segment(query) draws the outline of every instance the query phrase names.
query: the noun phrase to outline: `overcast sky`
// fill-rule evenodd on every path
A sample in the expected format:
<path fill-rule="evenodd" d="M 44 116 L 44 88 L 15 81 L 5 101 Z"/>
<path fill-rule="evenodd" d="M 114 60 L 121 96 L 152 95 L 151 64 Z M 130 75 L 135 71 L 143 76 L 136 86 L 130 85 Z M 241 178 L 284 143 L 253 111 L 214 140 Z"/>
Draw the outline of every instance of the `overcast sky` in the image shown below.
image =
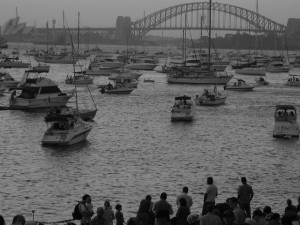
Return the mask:
<path fill-rule="evenodd" d="M 133 21 L 143 17 L 144 13 L 147 15 L 167 7 L 173 6 L 178 4 L 196 2 L 195 0 L 0 0 L 0 27 L 9 19 L 16 16 L 16 6 L 18 9 L 18 13 L 21 18 L 21 22 L 26 22 L 28 26 L 33 25 L 35 20 L 38 27 L 45 27 L 46 21 L 56 20 L 56 26 L 58 27 L 62 26 L 62 11 L 64 10 L 69 27 L 77 27 L 77 14 L 80 10 L 81 26 L 100 27 L 114 27 L 115 25 L 117 16 L 130 16 Z M 265 16 L 279 23 L 286 25 L 288 18 L 300 18 L 300 0 L 259 0 L 259 12 Z M 256 0 L 219 0 L 214 2 L 224 3 L 234 5 L 255 11 Z"/>

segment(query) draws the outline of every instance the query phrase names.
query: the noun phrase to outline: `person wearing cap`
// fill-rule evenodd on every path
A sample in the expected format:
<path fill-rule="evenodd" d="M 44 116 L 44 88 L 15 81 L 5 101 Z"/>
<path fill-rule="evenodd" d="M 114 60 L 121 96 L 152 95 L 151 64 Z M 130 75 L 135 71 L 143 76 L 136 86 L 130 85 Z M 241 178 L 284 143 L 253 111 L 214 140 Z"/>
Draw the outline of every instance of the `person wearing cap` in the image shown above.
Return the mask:
<path fill-rule="evenodd" d="M 202 216 L 204 216 L 207 212 L 210 205 L 214 206 L 215 204 L 215 199 L 218 194 L 218 190 L 215 184 L 213 184 L 213 179 L 212 177 L 208 177 L 207 180 L 207 184 L 208 184 L 204 197 L 204 202 L 202 210 Z"/>
<path fill-rule="evenodd" d="M 247 181 L 246 177 L 242 177 L 241 179 L 242 185 L 239 186 L 237 196 L 237 200 L 238 198 L 240 208 L 246 212 L 246 217 L 252 218 L 251 217 L 251 210 L 250 203 L 254 195 L 254 193 L 252 188 L 253 187 L 248 184 L 247 185 Z"/>
<path fill-rule="evenodd" d="M 178 196 L 176 202 L 177 206 L 179 206 L 179 201 L 182 197 L 183 198 L 185 199 L 187 203 L 187 207 L 189 208 L 193 205 L 193 201 L 191 196 L 188 195 L 188 191 L 189 191 L 188 187 L 183 187 L 182 193 Z"/>
<path fill-rule="evenodd" d="M 174 214 L 173 213 L 173 209 L 171 205 L 167 202 L 167 195 L 164 191 L 160 196 L 160 200 L 156 202 L 155 202 L 153 210 L 154 214 L 155 212 L 156 218 L 155 225 L 171 225 L 170 219 L 170 215 Z"/>
<path fill-rule="evenodd" d="M 103 207 L 98 207 L 97 210 L 97 214 L 91 221 L 91 225 L 108 225 L 107 221 L 106 220 L 103 216 L 104 215 L 104 211 Z"/>

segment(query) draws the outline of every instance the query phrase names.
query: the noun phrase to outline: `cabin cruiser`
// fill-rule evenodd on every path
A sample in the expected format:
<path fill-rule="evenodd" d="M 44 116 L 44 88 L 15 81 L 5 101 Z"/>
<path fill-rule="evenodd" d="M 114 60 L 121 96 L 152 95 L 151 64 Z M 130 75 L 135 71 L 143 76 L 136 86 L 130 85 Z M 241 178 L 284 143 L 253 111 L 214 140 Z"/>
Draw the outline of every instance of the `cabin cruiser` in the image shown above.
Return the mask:
<path fill-rule="evenodd" d="M 79 115 L 72 113 L 66 112 L 62 112 L 58 109 L 56 112 L 50 111 L 45 118 L 46 123 L 49 124 L 50 122 L 50 127 L 46 131 L 43 136 L 42 140 L 42 144 L 55 145 L 70 145 L 85 141 L 89 133 L 92 129 L 92 125 L 83 121 Z"/>
<path fill-rule="evenodd" d="M 280 73 L 289 72 L 290 68 L 288 65 L 284 65 L 282 62 L 276 61 L 278 62 L 272 62 L 268 65 L 266 69 L 268 71 L 266 72 L 275 73 Z"/>
<path fill-rule="evenodd" d="M 126 78 L 138 80 L 139 77 L 142 76 L 142 73 L 125 68 L 121 68 L 114 70 L 114 72 L 110 74 L 109 78 L 107 79 L 113 80 L 122 78 Z"/>
<path fill-rule="evenodd" d="M 18 87 L 14 88 L 14 91 L 11 96 L 10 103 L 10 108 L 19 109 L 25 109 L 23 110 L 30 109 L 47 108 L 54 107 L 65 107 L 70 98 L 74 95 L 72 94 L 68 94 L 63 92 L 59 89 L 57 84 L 50 79 L 42 76 L 42 74 L 32 70 L 27 70 L 24 74 L 21 82 Z M 22 92 L 18 95 L 16 94 L 19 89 Z"/>
<path fill-rule="evenodd" d="M 65 82 L 67 84 L 81 85 L 92 84 L 94 79 L 94 77 L 90 75 L 86 75 L 85 72 L 77 72 L 73 73 L 76 75 L 72 76 L 69 76 L 67 75 Z"/>
<path fill-rule="evenodd" d="M 18 57 L 13 57 L 11 58 L 6 58 L 1 61 L 0 62 L 0 69 L 1 67 L 6 68 L 28 68 L 30 64 L 28 63 L 27 63 L 20 61 Z"/>
<path fill-rule="evenodd" d="M 194 106 L 193 102 L 190 97 L 184 95 L 184 96 L 175 97 L 175 101 L 171 111 L 171 121 L 192 121 L 195 113 L 194 110 Z"/>
<path fill-rule="evenodd" d="M 196 95 L 195 102 L 196 105 L 209 105 L 213 106 L 216 105 L 220 105 L 225 104 L 225 102 L 227 98 L 227 94 L 221 92 L 217 90 L 217 86 L 216 84 L 212 90 L 206 89 L 204 91 L 201 96 Z"/>
<path fill-rule="evenodd" d="M 299 137 L 299 124 L 297 120 L 296 108 L 294 106 L 290 105 L 277 105 L 276 108 L 274 118 L 275 116 L 275 120 L 273 130 L 273 137 L 280 137 L 284 138 Z"/>
<path fill-rule="evenodd" d="M 252 91 L 256 86 L 248 84 L 243 80 L 241 79 L 237 79 L 237 81 L 232 84 L 228 84 L 224 86 L 225 91 L 226 90 L 239 91 Z"/>
<path fill-rule="evenodd" d="M 151 58 L 139 57 L 134 58 L 130 59 L 130 63 L 126 65 L 125 64 L 125 68 L 132 70 L 153 70 L 157 65 L 157 59 Z"/>
<path fill-rule="evenodd" d="M 108 85 L 102 86 L 100 92 L 104 94 L 104 93 L 111 94 L 130 94 L 134 89 L 135 88 L 130 88 L 126 86 L 127 85 L 121 83 L 117 83 L 113 85 L 114 84 L 109 83 Z"/>
<path fill-rule="evenodd" d="M 220 76 L 217 71 L 209 70 L 203 70 L 199 68 L 192 68 L 184 67 L 176 68 L 178 67 L 173 67 L 168 74 L 167 82 L 172 83 L 193 84 L 226 84 L 231 80 L 232 76 L 233 75 L 227 75 L 226 73 L 222 73 Z"/>
<path fill-rule="evenodd" d="M 43 72 L 48 73 L 50 70 L 50 65 L 38 63 L 38 64 L 37 66 L 33 66 L 32 69 L 33 70 L 37 72 Z"/>

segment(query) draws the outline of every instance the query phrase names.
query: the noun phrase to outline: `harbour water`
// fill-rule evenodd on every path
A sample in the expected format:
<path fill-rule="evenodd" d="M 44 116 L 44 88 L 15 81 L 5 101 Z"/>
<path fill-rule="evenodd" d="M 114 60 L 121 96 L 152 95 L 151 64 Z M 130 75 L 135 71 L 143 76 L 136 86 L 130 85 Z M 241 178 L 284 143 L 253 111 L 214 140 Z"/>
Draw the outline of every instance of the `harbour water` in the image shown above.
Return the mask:
<path fill-rule="evenodd" d="M 148 194 L 152 195 L 153 201 L 157 201 L 161 192 L 165 191 L 172 206 L 176 210 L 176 197 L 181 191 L 183 186 L 188 186 L 194 201 L 192 212 L 200 213 L 202 209 L 203 195 L 206 188 L 206 178 L 211 175 L 219 189 L 218 203 L 223 202 L 229 197 L 236 196 L 241 176 L 246 176 L 254 191 L 252 208 L 270 205 L 275 212 L 283 213 L 287 198 L 291 198 L 295 204 L 299 194 L 299 155 L 300 143 L 298 139 L 281 140 L 272 138 L 275 105 L 280 104 L 293 104 L 300 112 L 299 89 L 283 86 L 289 74 L 267 74 L 266 79 L 272 84 L 256 88 L 253 92 L 228 92 L 228 97 L 225 105 L 216 107 L 196 107 L 196 116 L 194 122 L 170 122 L 170 110 L 175 97 L 183 94 L 194 97 L 208 87 L 196 85 L 172 85 L 167 83 L 165 74 L 145 71 L 140 78 L 138 88 L 129 95 L 119 96 L 101 94 L 94 85 L 108 83 L 107 77 L 95 77 L 94 84 L 91 88 L 93 96 L 98 108 L 98 112 L 93 123 L 94 127 L 86 142 L 69 147 L 50 147 L 41 145 L 41 138 L 47 126 L 44 120 L 45 112 L 1 111 L 0 160 L 2 177 L 0 185 L 1 213 L 9 224 L 14 214 L 23 213 L 27 220 L 31 220 L 31 212 L 35 209 L 35 220 L 50 222 L 70 219 L 76 202 L 86 193 L 90 194 L 95 208 L 103 205 L 105 200 L 110 200 L 113 207 L 118 203 L 122 204 L 125 219 L 135 215 L 140 201 Z M 51 65 L 50 77 L 57 82 L 62 90 L 69 90 L 74 88 L 63 83 L 67 74 L 72 72 L 72 65 Z M 20 81 L 24 70 L 20 69 L 11 69 L 11 75 Z M 238 76 L 250 83 L 255 83 L 253 76 Z M 8 104 L 9 94 L 0 97 L 0 103 Z M 143 83 L 144 78 L 154 79 L 155 83 Z M 78 90 L 79 96 L 87 90 L 83 87 Z"/>

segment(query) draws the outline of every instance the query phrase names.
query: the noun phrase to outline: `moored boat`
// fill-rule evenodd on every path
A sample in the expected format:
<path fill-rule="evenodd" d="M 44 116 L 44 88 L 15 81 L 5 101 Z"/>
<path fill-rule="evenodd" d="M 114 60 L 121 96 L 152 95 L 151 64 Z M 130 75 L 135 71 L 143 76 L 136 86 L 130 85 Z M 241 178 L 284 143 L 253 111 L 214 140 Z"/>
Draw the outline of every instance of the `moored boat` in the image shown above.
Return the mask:
<path fill-rule="evenodd" d="M 256 86 L 248 84 L 243 80 L 241 79 L 237 79 L 237 82 L 235 82 L 232 84 L 228 84 L 224 86 L 225 91 L 226 90 L 239 91 L 252 91 Z"/>
<path fill-rule="evenodd" d="M 294 106 L 290 105 L 277 105 L 276 108 L 274 118 L 275 116 L 275 120 L 273 130 L 273 137 L 289 138 L 292 137 L 299 137 L 299 124 L 297 120 L 297 116 L 296 109 Z"/>
<path fill-rule="evenodd" d="M 227 98 L 227 94 L 221 92 L 217 90 L 217 86 L 216 84 L 212 90 L 209 89 L 205 89 L 201 96 L 196 96 L 195 100 L 194 100 L 196 105 L 202 105 L 215 106 L 225 104 L 225 102 Z"/>
<path fill-rule="evenodd" d="M 184 96 L 175 97 L 175 101 L 173 107 L 172 105 L 171 114 L 171 121 L 192 121 L 194 117 L 195 112 L 194 111 L 194 106 L 193 102 L 190 97 L 184 95 Z"/>
<path fill-rule="evenodd" d="M 46 122 L 51 124 L 44 134 L 42 140 L 42 144 L 55 145 L 70 145 L 85 141 L 89 133 L 92 129 L 92 125 L 83 121 L 78 115 L 71 113 L 64 113 L 59 112 L 54 114 L 50 113 L 44 118 Z"/>
<path fill-rule="evenodd" d="M 288 65 L 284 65 L 282 62 L 278 62 L 279 61 L 275 62 L 272 62 L 267 66 L 266 71 L 272 73 L 282 73 L 289 72 L 290 68 Z"/>
<path fill-rule="evenodd" d="M 65 107 L 70 98 L 74 95 L 72 94 L 68 94 L 63 92 L 59 89 L 57 84 L 50 79 L 42 76 L 42 74 L 32 70 L 27 70 L 24 74 L 21 82 L 19 86 L 14 88 L 14 91 L 11 97 L 10 102 L 10 109 L 21 109 L 25 110 L 30 109 L 46 108 L 55 107 Z M 15 91 L 19 89 L 21 92 L 18 96 Z"/>
<path fill-rule="evenodd" d="M 299 77 L 300 75 L 290 75 L 290 77 L 286 83 L 285 84 L 285 85 L 290 86 L 300 86 L 300 81 Z"/>
<path fill-rule="evenodd" d="M 48 73 L 50 70 L 50 65 L 44 64 L 39 63 L 37 66 L 34 66 L 33 65 L 32 70 L 38 72 L 43 72 Z"/>
<path fill-rule="evenodd" d="M 12 88 L 17 87 L 20 82 L 15 80 L 8 72 L 4 71 L 5 72 L 0 72 L 0 83 L 2 83 L 5 87 L 9 89 Z"/>

